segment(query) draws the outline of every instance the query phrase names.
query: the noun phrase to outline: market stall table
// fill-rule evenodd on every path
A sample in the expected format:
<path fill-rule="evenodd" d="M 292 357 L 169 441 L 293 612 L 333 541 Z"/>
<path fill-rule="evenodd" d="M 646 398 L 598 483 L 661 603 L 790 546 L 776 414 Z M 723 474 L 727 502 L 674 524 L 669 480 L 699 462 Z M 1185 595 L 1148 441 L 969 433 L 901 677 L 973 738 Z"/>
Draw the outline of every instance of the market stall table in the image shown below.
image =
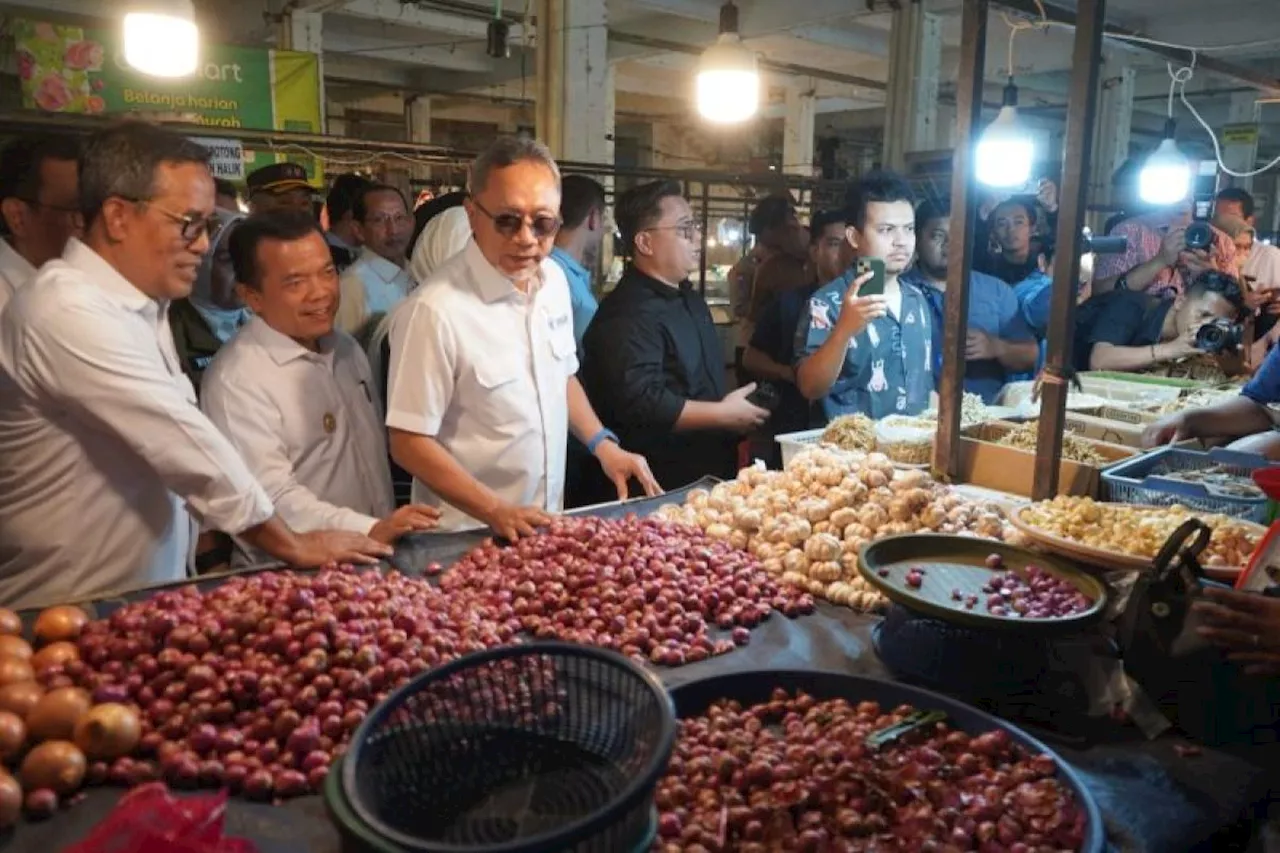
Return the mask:
<path fill-rule="evenodd" d="M 1116 730 L 1116 742 L 1079 749 L 1048 742 L 1083 775 L 1105 816 L 1109 835 L 1117 850 L 1159 853 L 1188 850 L 1236 823 L 1247 810 L 1265 796 L 1269 782 L 1261 768 L 1226 753 L 1207 749 L 1193 758 L 1178 755 L 1170 738 L 1145 741 L 1132 729 Z M 710 675 L 760 668 L 806 668 L 839 671 L 892 680 L 875 652 L 870 631 L 879 618 L 820 601 L 815 613 L 792 621 L 778 615 L 752 630 L 750 644 L 729 654 L 673 669 L 659 669 L 663 682 L 672 687 Z M 227 833 L 251 838 L 262 853 L 340 853 L 340 843 L 319 796 L 307 796 L 274 807 L 233 797 L 228 806 Z M 85 800 L 43 823 L 23 822 L 0 842 L 0 851 L 58 851 L 84 837 L 111 809 L 122 792 L 114 788 L 87 789 Z M 391 563 L 406 573 L 421 574 L 431 562 L 449 566 L 486 537 L 478 533 L 418 536 L 400 546 Z M 682 500 L 688 488 L 658 498 L 592 508 L 589 512 L 605 516 L 651 513 L 663 503 Z"/>

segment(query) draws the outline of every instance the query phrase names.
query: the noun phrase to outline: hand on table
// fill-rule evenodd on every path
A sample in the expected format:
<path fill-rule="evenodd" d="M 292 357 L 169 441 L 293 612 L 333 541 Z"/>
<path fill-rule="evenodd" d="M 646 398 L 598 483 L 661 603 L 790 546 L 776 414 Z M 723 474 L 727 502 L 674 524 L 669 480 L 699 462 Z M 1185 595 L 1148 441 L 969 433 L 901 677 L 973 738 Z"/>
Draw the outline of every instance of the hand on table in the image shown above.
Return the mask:
<path fill-rule="evenodd" d="M 316 568 L 343 563 L 362 564 L 376 564 L 379 559 L 390 557 L 394 552 L 392 547 L 362 534 L 349 531 L 324 530 L 298 534 L 299 552 L 292 562 L 299 568 Z"/>
<path fill-rule="evenodd" d="M 369 537 L 380 542 L 390 544 L 406 534 L 434 529 L 439 521 L 440 513 L 438 509 L 424 505 L 410 504 L 398 509 L 390 516 L 377 522 L 369 532 Z"/>
<path fill-rule="evenodd" d="M 663 490 L 654 477 L 645 458 L 640 455 L 628 452 L 615 443 L 606 440 L 596 449 L 596 455 L 605 474 L 614 483 L 620 501 L 626 500 L 629 493 L 628 483 L 633 478 L 639 482 L 648 497 L 652 497 L 662 494 Z"/>
<path fill-rule="evenodd" d="M 497 536 L 512 542 L 518 541 L 521 536 L 532 536 L 536 534 L 536 528 L 548 524 L 552 516 L 544 510 L 533 506 L 517 506 L 509 504 L 500 504 L 497 508 L 482 518 Z"/>
<path fill-rule="evenodd" d="M 1226 653 L 1227 659 L 1244 665 L 1244 670 L 1248 675 L 1267 676 L 1280 676 L 1280 599 L 1263 596 L 1259 594 L 1214 588 L 1206 588 L 1201 599 L 1193 603 L 1193 608 L 1204 617 L 1206 624 L 1198 629 L 1198 633 Z"/>
<path fill-rule="evenodd" d="M 1151 448 L 1178 442 L 1193 437 L 1188 429 L 1185 414 L 1179 413 L 1164 417 L 1146 427 L 1142 435 L 1141 442 L 1143 448 Z"/>

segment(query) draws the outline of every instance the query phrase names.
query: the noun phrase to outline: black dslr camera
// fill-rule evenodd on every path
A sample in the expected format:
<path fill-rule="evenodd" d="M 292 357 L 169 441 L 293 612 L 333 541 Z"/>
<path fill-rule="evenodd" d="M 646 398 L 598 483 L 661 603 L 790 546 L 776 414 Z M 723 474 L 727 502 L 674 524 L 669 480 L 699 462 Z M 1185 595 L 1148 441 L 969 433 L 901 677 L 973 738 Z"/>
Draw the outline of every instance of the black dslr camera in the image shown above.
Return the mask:
<path fill-rule="evenodd" d="M 1243 326 L 1224 318 L 1218 318 L 1200 327 L 1196 334 L 1195 342 L 1196 348 L 1206 353 L 1215 354 L 1225 352 L 1235 352 L 1243 343 Z"/>
<path fill-rule="evenodd" d="M 1193 222 L 1186 228 L 1184 237 L 1186 248 L 1192 250 L 1208 251 L 1213 243 L 1213 234 L 1210 224 L 1214 202 L 1218 188 L 1218 168 L 1216 160 L 1212 161 L 1206 160 L 1199 163 L 1193 186 Z"/>

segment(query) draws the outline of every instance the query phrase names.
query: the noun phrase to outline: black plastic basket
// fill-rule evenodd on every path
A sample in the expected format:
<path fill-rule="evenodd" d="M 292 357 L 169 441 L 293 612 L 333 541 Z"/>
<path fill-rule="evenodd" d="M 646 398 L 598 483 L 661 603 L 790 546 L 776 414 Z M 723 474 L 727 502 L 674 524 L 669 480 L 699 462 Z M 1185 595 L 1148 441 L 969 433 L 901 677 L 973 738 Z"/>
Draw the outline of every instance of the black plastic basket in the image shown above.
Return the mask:
<path fill-rule="evenodd" d="M 575 853 L 614 853 L 645 847 L 652 839 L 652 796 L 673 748 L 676 726 L 672 704 L 658 678 L 616 653 L 564 643 L 539 643 L 489 650 L 464 657 L 412 680 L 375 708 L 354 735 L 341 767 L 342 794 L 364 829 L 403 850 L 425 853 L 571 851 Z"/>

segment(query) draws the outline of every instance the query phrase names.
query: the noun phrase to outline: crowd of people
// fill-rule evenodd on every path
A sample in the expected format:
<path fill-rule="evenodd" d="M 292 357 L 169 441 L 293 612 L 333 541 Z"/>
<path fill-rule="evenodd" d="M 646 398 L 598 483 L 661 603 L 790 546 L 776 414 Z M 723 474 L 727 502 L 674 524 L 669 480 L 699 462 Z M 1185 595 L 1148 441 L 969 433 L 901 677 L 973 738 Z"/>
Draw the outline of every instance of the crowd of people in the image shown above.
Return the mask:
<path fill-rule="evenodd" d="M 18 139 L 0 155 L 0 463 L 0 604 L 23 607 L 77 599 L 178 578 L 225 559 L 236 565 L 275 558 L 301 567 L 382 558 L 405 533 L 489 527 L 510 540 L 528 534 L 563 507 L 648 494 L 737 470 L 743 441 L 816 424 L 839 414 L 917 414 L 929 405 L 940 373 L 950 234 L 946 203 L 915 203 L 910 186 L 895 174 L 877 171 L 852 184 L 842 209 L 816 212 L 806 229 L 786 196 L 764 198 L 750 219 L 757 246 L 733 273 L 741 359 L 733 382 L 708 305 L 688 277 L 698 269 L 703 235 L 678 181 L 648 181 L 628 188 L 608 207 L 605 188 L 585 175 L 563 175 L 545 147 L 529 138 L 500 137 L 472 163 L 466 191 L 439 196 L 413 211 L 399 189 L 354 174 L 336 177 L 321 209 L 301 165 L 276 163 L 247 176 L 244 215 L 236 187 L 211 178 L 206 149 L 155 125 L 125 121 L 74 145 L 63 137 Z M 1080 366 L 1134 369 L 1186 354 L 1206 321 L 1275 317 L 1276 258 L 1241 236 L 1251 227 L 1252 199 L 1233 189 L 1219 199 L 1220 226 L 1210 249 L 1186 249 L 1183 210 L 1145 214 L 1115 226 L 1130 237 L 1130 252 L 1082 284 L 1077 349 Z M 1036 373 L 1048 320 L 1052 244 L 1033 230 L 1056 195 L 1043 185 L 1038 196 L 993 203 L 984 232 L 994 248 L 971 273 L 965 387 L 990 402 L 1007 382 Z M 1270 403 L 1280 399 L 1280 365 L 1271 354 L 1238 400 L 1218 410 L 1187 413 L 1153 427 L 1152 441 L 1195 435 L 1231 438 L 1271 431 Z M 591 280 L 611 219 L 628 263 L 616 287 L 599 302 Z M 882 290 L 859 292 L 875 273 L 860 273 L 859 259 L 883 265 Z"/>

